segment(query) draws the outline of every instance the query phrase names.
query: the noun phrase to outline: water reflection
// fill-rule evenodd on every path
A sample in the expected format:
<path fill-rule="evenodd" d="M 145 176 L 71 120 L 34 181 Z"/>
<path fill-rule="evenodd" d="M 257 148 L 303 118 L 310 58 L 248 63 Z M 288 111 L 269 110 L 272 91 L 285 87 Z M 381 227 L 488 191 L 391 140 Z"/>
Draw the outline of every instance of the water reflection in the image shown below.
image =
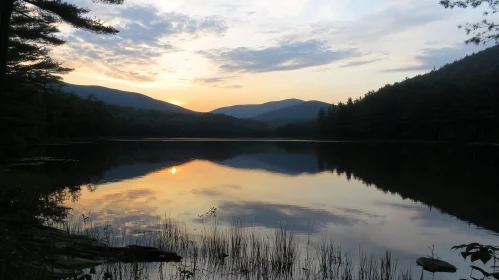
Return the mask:
<path fill-rule="evenodd" d="M 11 166 L 10 176 L 31 183 L 61 187 L 73 186 L 76 190 L 73 199 L 64 196 L 65 205 L 72 208 L 77 215 L 83 213 L 98 225 L 111 224 L 121 228 L 153 230 L 155 217 L 167 215 L 186 222 L 190 231 L 203 229 L 207 220 L 198 217 L 212 207 L 217 207 L 219 220 L 228 224 L 235 217 L 244 221 L 245 226 L 267 231 L 283 223 L 298 234 L 329 235 L 345 248 L 356 250 L 360 244 L 366 250 L 390 249 L 406 264 L 413 264 L 416 257 L 428 254 L 428 246 L 435 244 L 440 257 L 464 267 L 464 263 L 455 252 L 448 251 L 451 246 L 473 241 L 496 244 L 499 240 L 490 231 L 499 233 L 499 226 L 495 219 L 497 188 L 495 179 L 499 164 L 499 150 L 492 147 L 452 146 L 442 145 L 280 142 L 180 142 L 152 142 L 144 141 L 78 146 L 50 147 L 33 153 L 43 156 L 77 159 L 79 161 L 62 164 L 51 162 L 35 166 Z M 90 190 L 78 187 L 91 183 Z M 488 230 L 479 230 L 476 225 Z"/>

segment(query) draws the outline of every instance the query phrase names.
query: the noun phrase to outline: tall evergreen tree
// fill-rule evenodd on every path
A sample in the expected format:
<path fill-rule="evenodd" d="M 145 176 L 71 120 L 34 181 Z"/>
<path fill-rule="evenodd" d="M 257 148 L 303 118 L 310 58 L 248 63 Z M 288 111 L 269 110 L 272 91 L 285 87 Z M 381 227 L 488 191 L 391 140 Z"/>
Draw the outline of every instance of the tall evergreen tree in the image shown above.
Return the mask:
<path fill-rule="evenodd" d="M 59 74 L 64 74 L 72 69 L 62 67 L 60 63 L 49 57 L 49 47 L 61 45 L 66 42 L 56 37 L 55 33 L 59 32 L 58 28 L 48 23 L 52 20 L 47 17 L 43 20 L 48 24 L 41 24 L 35 19 L 28 15 L 32 10 L 22 3 L 14 3 L 15 10 L 19 12 L 11 16 L 11 35 L 8 50 L 6 75 L 8 77 L 10 88 L 19 87 L 20 83 L 24 86 L 31 86 L 44 87 L 48 84 L 60 80 Z"/>
<path fill-rule="evenodd" d="M 33 25 L 31 28 L 35 29 L 39 28 L 46 29 L 56 28 L 53 26 L 58 23 L 66 23 L 74 27 L 93 32 L 103 34 L 115 34 L 119 31 L 114 28 L 106 25 L 99 20 L 85 17 L 89 10 L 60 0 L 2 0 L 0 3 L 0 97 L 3 93 L 5 88 L 5 76 L 7 72 L 7 60 L 10 41 L 9 39 L 13 34 L 12 25 L 13 15 L 22 15 L 33 20 Z M 125 0 L 93 0 L 96 2 L 111 4 L 122 4 Z M 55 36 L 44 37 L 44 40 L 53 41 L 50 43 L 57 43 Z M 48 64 L 57 69 L 56 62 L 49 63 L 45 60 L 44 69 Z"/>

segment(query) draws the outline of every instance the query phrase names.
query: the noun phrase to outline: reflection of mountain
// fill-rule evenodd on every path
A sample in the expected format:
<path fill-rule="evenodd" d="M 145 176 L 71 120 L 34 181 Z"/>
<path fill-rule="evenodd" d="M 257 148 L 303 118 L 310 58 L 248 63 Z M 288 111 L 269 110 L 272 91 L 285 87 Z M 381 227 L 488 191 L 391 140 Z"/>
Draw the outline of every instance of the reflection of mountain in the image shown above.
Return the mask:
<path fill-rule="evenodd" d="M 16 177 L 15 182 L 39 186 L 50 185 L 52 189 L 57 187 L 78 186 L 94 182 L 130 179 L 196 159 L 209 160 L 219 164 L 236 168 L 258 169 L 292 175 L 303 173 L 314 173 L 327 170 L 358 179 L 381 190 L 399 194 L 404 198 L 415 200 L 439 209 L 460 219 L 499 232 L 499 224 L 496 219 L 498 190 L 497 183 L 497 173 L 499 169 L 499 148 L 486 146 L 452 146 L 441 144 L 395 144 L 330 143 L 270 142 L 211 142 L 207 141 L 183 142 L 115 142 L 92 145 L 72 145 L 45 147 L 45 151 L 35 151 L 37 156 L 77 159 L 79 163 L 51 164 L 13 168 L 10 174 Z"/>
<path fill-rule="evenodd" d="M 28 166 L 15 169 L 19 176 L 44 177 L 46 181 L 61 187 L 125 180 L 143 176 L 162 169 L 180 165 L 196 159 L 207 160 L 220 164 L 237 168 L 257 169 L 292 175 L 303 173 L 315 173 L 319 171 L 315 154 L 317 144 L 313 143 L 283 142 L 265 142 L 195 141 L 191 142 L 173 141 L 166 142 L 156 141 L 131 141 L 129 142 L 105 142 L 93 145 L 76 145 L 48 146 L 42 150 L 36 151 L 36 155 L 78 160 L 78 162 L 63 165 L 57 164 L 46 164 L 39 166 Z"/>
<path fill-rule="evenodd" d="M 120 166 L 112 168 L 106 171 L 99 179 L 99 183 L 103 183 L 117 181 L 121 181 L 134 178 L 141 177 L 154 172 L 167 168 L 180 165 L 185 163 L 185 161 L 164 161 L 166 162 L 150 163 L 134 163 Z"/>
<path fill-rule="evenodd" d="M 277 173 L 281 173 L 291 175 L 298 175 L 304 173 L 314 173 L 321 172 L 317 164 L 317 159 L 315 154 L 299 154 L 280 152 L 282 153 L 263 153 L 237 156 L 228 160 L 214 161 L 217 163 L 235 168 L 264 170 Z"/>

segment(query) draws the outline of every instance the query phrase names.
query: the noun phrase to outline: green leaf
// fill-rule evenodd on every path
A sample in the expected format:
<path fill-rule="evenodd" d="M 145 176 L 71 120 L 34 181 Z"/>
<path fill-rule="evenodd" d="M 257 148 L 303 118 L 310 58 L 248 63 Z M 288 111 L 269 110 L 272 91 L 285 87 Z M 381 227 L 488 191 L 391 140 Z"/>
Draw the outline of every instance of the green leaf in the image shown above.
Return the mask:
<path fill-rule="evenodd" d="M 469 266 L 473 269 L 480 271 L 484 276 L 489 277 L 492 275 L 481 268 L 476 266 L 471 265 L 473 266 Z"/>

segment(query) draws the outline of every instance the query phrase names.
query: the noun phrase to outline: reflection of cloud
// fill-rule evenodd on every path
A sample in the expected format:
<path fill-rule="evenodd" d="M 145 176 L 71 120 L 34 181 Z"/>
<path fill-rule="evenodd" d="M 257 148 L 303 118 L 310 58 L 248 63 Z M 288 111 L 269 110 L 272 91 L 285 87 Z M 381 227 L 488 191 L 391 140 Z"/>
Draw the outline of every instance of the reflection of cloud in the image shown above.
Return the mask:
<path fill-rule="evenodd" d="M 394 209 L 398 211 L 409 211 L 413 213 L 409 219 L 413 221 L 419 222 L 422 226 L 430 228 L 453 228 L 458 227 L 463 225 L 463 223 L 457 223 L 458 219 L 456 217 L 444 214 L 439 210 L 435 208 L 431 208 L 425 205 L 421 204 L 413 204 L 391 203 L 380 202 L 378 205 L 386 206 Z"/>
<path fill-rule="evenodd" d="M 292 41 L 288 40 L 280 42 L 278 46 L 259 49 L 251 49 L 243 47 L 228 50 L 222 49 L 207 51 L 202 51 L 201 54 L 219 64 L 219 68 L 225 71 L 233 71 L 257 73 L 262 72 L 282 71 L 293 70 L 310 67 L 324 65 L 356 55 L 355 49 L 341 50 L 332 50 L 322 41 L 317 40 L 299 41 Z"/>
<path fill-rule="evenodd" d="M 341 210 L 347 214 L 352 214 L 356 216 L 365 216 L 369 218 L 380 218 L 381 216 L 376 214 L 359 209 L 349 208 L 345 208 L 339 207 L 335 209 Z"/>
<path fill-rule="evenodd" d="M 195 189 L 191 192 L 194 194 L 202 195 L 207 196 L 219 196 L 226 192 L 228 190 L 240 190 L 241 188 L 240 186 L 234 185 L 222 185 L 224 186 L 215 187 L 211 187 L 200 189 Z"/>
<path fill-rule="evenodd" d="M 196 189 L 192 191 L 193 194 L 197 194 L 207 196 L 218 196 L 222 194 L 223 193 L 219 190 L 215 188 L 205 188 L 203 189 Z"/>
<path fill-rule="evenodd" d="M 156 214 L 157 207 L 151 206 L 157 200 L 156 193 L 147 189 L 134 189 L 121 192 L 104 194 L 104 195 L 96 199 L 89 205 L 86 207 L 90 207 L 90 219 L 97 224 L 109 223 L 114 226 L 118 226 L 122 228 L 135 228 L 139 226 L 143 228 L 153 227 L 158 218 Z"/>
<path fill-rule="evenodd" d="M 219 204 L 220 212 L 220 218 L 226 222 L 230 222 L 233 216 L 244 221 L 253 221 L 257 225 L 269 228 L 273 228 L 278 227 L 280 222 L 286 223 L 289 229 L 299 232 L 307 232 L 312 231 L 315 233 L 328 224 L 343 225 L 352 225 L 360 220 L 359 218 L 343 215 L 339 215 L 325 210 L 313 209 L 295 205 L 277 204 L 270 204 L 258 202 L 244 202 L 240 203 L 228 202 L 223 202 Z M 314 228 L 311 227 L 311 223 L 314 223 Z"/>
<path fill-rule="evenodd" d="M 122 201 L 135 200 L 142 197 L 148 196 L 152 196 L 152 200 L 153 200 L 157 199 L 152 195 L 155 193 L 150 190 L 144 189 L 140 189 L 142 190 L 132 190 L 124 192 L 108 194 L 104 195 L 100 200 L 107 201 Z"/>

